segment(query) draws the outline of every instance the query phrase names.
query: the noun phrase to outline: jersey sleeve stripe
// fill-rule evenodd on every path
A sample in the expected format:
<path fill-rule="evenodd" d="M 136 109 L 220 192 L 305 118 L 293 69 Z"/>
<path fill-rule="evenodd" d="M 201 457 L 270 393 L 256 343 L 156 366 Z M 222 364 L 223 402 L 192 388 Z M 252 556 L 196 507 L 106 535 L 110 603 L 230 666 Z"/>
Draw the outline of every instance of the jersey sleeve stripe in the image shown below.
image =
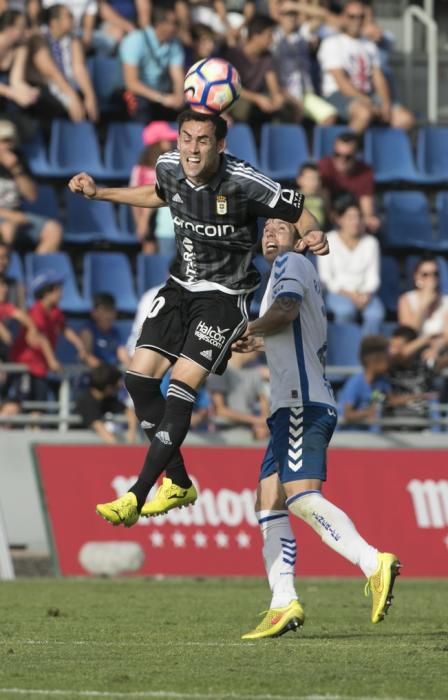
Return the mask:
<path fill-rule="evenodd" d="M 228 166 L 228 170 L 233 173 L 240 176 L 250 178 L 262 184 L 273 191 L 277 191 L 280 186 L 279 184 L 261 173 L 253 168 L 245 167 L 243 165 L 229 164 Z"/>

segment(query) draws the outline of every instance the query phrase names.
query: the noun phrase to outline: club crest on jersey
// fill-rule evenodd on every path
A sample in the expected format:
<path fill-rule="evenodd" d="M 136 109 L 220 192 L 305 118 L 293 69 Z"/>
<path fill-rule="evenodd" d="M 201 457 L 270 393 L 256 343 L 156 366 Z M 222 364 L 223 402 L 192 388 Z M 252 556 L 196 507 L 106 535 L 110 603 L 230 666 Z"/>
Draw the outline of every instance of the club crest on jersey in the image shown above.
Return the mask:
<path fill-rule="evenodd" d="M 216 200 L 216 213 L 219 215 L 223 215 L 227 214 L 227 197 L 223 195 L 217 195 Z"/>

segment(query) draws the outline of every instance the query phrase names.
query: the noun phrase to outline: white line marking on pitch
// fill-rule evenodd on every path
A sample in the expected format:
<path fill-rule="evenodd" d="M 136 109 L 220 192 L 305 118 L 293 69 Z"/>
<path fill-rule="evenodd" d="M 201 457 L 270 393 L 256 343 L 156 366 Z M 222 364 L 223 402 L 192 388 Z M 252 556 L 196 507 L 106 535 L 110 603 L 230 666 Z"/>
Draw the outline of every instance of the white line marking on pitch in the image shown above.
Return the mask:
<path fill-rule="evenodd" d="M 56 697 L 98 698 L 137 699 L 154 698 L 180 700 L 354 700 L 352 696 L 328 695 L 312 695 L 300 696 L 264 694 L 256 695 L 246 695 L 231 693 L 224 694 L 206 693 L 181 693 L 173 691 L 143 691 L 123 692 L 86 690 L 38 689 L 14 688 L 0 688 L 0 694 L 45 696 Z M 368 697 L 363 697 L 356 700 L 407 700 L 404 698 L 393 697 L 388 698 Z"/>
<path fill-rule="evenodd" d="M 0 644 L 15 645 L 88 645 L 115 646 L 119 645 L 128 647 L 132 640 L 129 640 L 125 642 L 113 641 L 110 642 L 102 640 L 39 640 L 6 639 L 0 640 Z M 222 647 L 226 646 L 233 647 L 240 647 L 257 646 L 257 642 L 216 642 L 196 641 L 174 642 L 169 641 L 163 642 L 158 640 L 153 642 L 155 646 L 178 646 L 183 647 L 187 646 L 210 647 Z M 135 643 L 141 645 L 141 640 L 135 639 Z"/>

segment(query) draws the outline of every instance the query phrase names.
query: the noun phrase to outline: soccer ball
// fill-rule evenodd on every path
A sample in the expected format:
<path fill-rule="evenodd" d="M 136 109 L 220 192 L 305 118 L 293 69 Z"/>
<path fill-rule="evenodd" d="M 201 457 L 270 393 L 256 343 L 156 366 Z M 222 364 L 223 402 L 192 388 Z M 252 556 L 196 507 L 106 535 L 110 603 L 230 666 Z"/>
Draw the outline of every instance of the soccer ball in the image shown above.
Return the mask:
<path fill-rule="evenodd" d="M 205 113 L 218 115 L 228 109 L 238 99 L 241 86 L 240 78 L 236 69 L 225 60 L 217 58 L 207 58 L 196 63 L 189 69 L 184 82 L 184 93 L 186 101 L 193 110 Z"/>

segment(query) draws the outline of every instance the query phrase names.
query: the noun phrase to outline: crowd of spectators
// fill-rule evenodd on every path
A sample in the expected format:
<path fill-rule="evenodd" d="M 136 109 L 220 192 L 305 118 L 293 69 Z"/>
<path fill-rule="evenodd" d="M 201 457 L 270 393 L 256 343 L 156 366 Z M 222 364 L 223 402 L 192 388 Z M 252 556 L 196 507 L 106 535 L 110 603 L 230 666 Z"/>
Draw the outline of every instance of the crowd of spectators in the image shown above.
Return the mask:
<path fill-rule="evenodd" d="M 103 292 L 93 297 L 91 316 L 75 333 L 59 307 L 63 281 L 57 272 L 36 276 L 30 290 L 8 276 L 11 250 L 50 254 L 64 248 L 64 229 L 58 220 L 29 211 L 40 190 L 20 147 L 39 132 L 48 146 L 53 118 L 93 123 L 102 144 L 109 119 L 144 124 L 140 156 L 129 174 L 130 185 L 154 184 L 156 158 L 173 147 L 177 135 L 172 123 L 184 105 L 183 80 L 186 69 L 199 59 L 220 55 L 234 64 L 242 79 L 242 94 L 228 115 L 229 122 L 250 123 L 257 143 L 265 122 L 302 123 L 310 134 L 314 126 L 348 125 L 336 138 L 330 155 L 301 164 L 295 183 L 306 196 L 306 204 L 329 235 L 331 255 L 317 261 L 330 321 L 336 324 L 359 324 L 363 338 L 360 355 L 363 372 L 350 378 L 340 394 L 340 414 L 347 426 L 369 426 L 379 416 L 428 416 L 429 397 L 445 395 L 439 371 L 448 365 L 448 298 L 441 293 L 438 260 L 427 256 L 418 261 L 413 278 L 414 288 L 400 296 L 391 338 L 381 335 L 387 312 L 380 297 L 382 220 L 373 169 L 359 157 L 364 132 L 372 124 L 412 129 L 416 119 L 400 100 L 389 63 L 394 38 L 377 24 L 370 3 L 353 0 L 337 2 L 289 0 L 178 0 L 172 3 L 153 0 L 30 0 L 17 2 L 0 1 L 0 358 L 25 364 L 29 373 L 0 375 L 0 412 L 10 416 L 28 402 L 56 398 L 61 368 L 56 352 L 61 335 L 75 347 L 78 360 L 85 368 L 72 393 L 83 425 L 94 429 L 103 440 L 135 439 L 136 423 L 115 368 L 127 366 L 139 328 L 157 290 L 151 290 L 142 298 L 128 344 L 117 327 L 116 298 Z M 223 378 L 211 378 L 194 409 L 193 428 L 201 431 L 243 428 L 256 439 L 266 438 L 266 368 L 260 357 L 233 357 Z M 141 253 L 174 254 L 174 232 L 169 210 L 132 209 L 129 215 Z M 104 58 L 111 73 L 117 66 L 120 77 L 106 108 L 100 86 L 109 82 L 111 75 L 96 75 L 95 60 Z M 125 411 L 128 429 L 119 434 L 106 416 Z"/>

